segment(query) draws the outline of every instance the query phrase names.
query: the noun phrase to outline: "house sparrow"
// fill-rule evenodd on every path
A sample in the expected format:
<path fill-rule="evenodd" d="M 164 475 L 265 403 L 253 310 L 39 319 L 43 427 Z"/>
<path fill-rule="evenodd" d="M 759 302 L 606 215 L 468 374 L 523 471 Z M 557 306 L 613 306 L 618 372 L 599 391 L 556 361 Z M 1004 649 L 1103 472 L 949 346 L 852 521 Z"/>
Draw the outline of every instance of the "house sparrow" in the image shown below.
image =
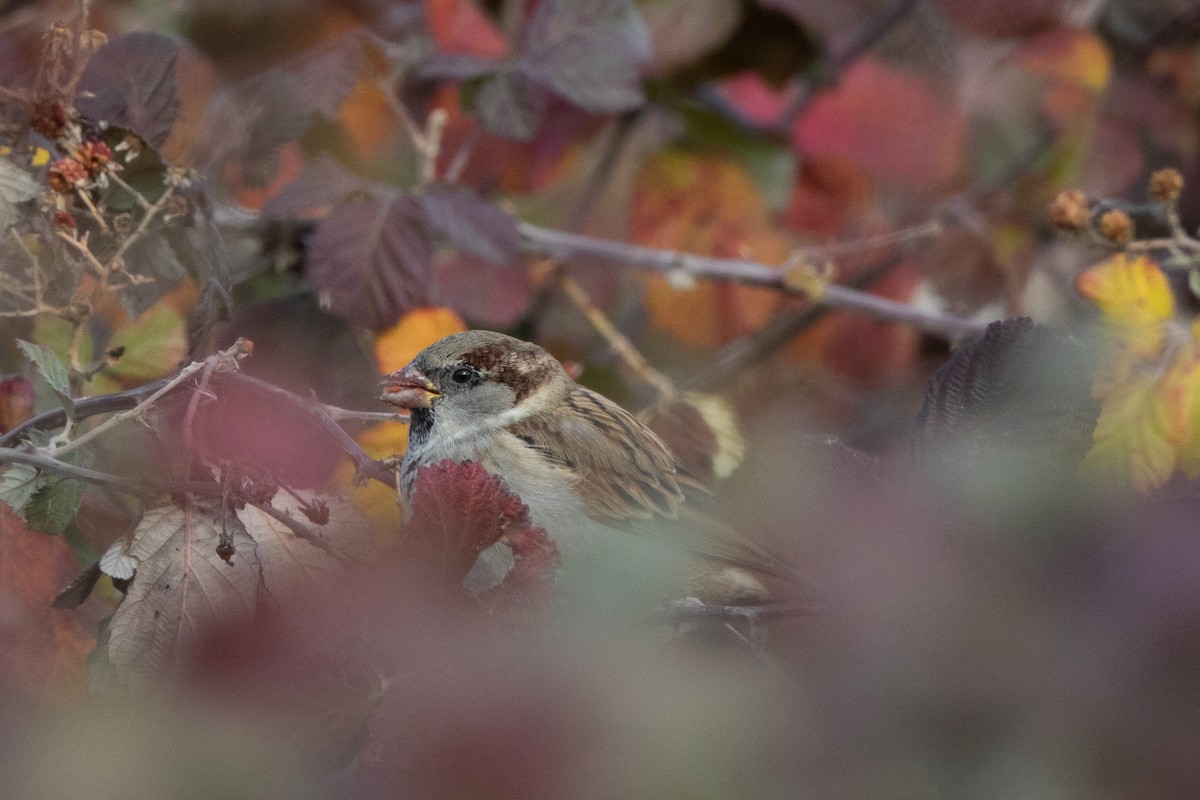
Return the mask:
<path fill-rule="evenodd" d="M 689 510 L 691 499 L 707 494 L 705 487 L 682 469 L 664 442 L 631 414 L 602 395 L 576 384 L 556 359 L 539 346 L 498 333 L 476 330 L 451 335 L 426 348 L 407 366 L 383 379 L 382 401 L 411 411 L 408 445 L 401 469 L 401 487 L 406 499 L 411 501 L 418 467 L 446 460 L 474 461 L 501 478 L 529 508 L 531 521 L 557 543 L 565 561 L 582 542 L 616 528 L 660 530 L 655 520 L 674 520 L 685 547 L 726 567 L 747 567 L 758 572 L 793 574 L 779 560 L 729 528 Z M 503 578 L 513 563 L 510 550 L 483 553 L 465 583 L 473 592 L 489 588 Z M 767 594 L 755 578 L 715 568 L 703 580 L 732 587 L 724 601 Z"/>

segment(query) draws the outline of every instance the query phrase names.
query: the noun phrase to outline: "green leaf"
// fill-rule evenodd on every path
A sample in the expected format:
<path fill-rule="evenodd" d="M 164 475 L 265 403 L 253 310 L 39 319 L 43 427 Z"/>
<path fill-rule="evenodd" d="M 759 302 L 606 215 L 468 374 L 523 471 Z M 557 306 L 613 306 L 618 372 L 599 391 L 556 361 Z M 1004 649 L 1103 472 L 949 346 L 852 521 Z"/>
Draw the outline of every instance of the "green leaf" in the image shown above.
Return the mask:
<path fill-rule="evenodd" d="M 17 345 L 53 390 L 60 395 L 69 395 L 69 378 L 66 368 L 51 348 L 45 345 L 36 344 L 22 340 L 18 340 Z"/>
<path fill-rule="evenodd" d="M 50 477 L 43 486 L 34 493 L 25 509 L 25 519 L 30 528 L 46 533 L 55 535 L 62 534 L 73 520 L 78 512 L 86 486 L 83 482 L 71 479 Z"/>
<path fill-rule="evenodd" d="M 0 200 L 9 203 L 18 203 L 32 199 L 40 194 L 43 187 L 33 176 L 6 159 L 0 158 Z"/>
<path fill-rule="evenodd" d="M 0 477 L 0 501 L 10 506 L 14 512 L 25 520 L 26 506 L 31 498 L 44 482 L 44 476 L 34 467 L 29 465 L 13 463 L 8 466 Z"/>

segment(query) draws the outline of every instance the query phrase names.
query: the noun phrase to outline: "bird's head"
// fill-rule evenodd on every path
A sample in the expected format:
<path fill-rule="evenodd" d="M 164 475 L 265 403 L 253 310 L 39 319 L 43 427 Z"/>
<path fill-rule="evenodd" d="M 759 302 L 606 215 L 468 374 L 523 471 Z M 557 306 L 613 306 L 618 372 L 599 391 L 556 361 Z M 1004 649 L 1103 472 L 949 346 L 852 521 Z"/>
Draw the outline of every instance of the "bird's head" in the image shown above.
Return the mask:
<path fill-rule="evenodd" d="M 503 334 L 488 331 L 472 330 L 445 337 L 420 352 L 409 365 L 387 376 L 383 381 L 382 401 L 408 410 L 452 410 L 457 415 L 467 417 L 501 413 L 513 408 L 549 385 L 569 384 L 570 379 L 557 360 L 541 347 Z"/>

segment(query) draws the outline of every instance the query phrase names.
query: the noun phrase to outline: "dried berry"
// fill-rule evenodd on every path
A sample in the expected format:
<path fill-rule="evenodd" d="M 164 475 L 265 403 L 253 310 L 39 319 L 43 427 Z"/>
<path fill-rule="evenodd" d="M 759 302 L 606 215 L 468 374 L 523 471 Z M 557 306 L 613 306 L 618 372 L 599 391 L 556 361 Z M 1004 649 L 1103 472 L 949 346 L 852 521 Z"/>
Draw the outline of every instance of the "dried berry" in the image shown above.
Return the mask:
<path fill-rule="evenodd" d="M 1057 228 L 1064 231 L 1077 232 L 1084 230 L 1090 217 L 1090 211 L 1088 207 L 1088 197 L 1081 191 L 1072 189 L 1059 192 L 1049 207 L 1048 212 L 1051 223 Z"/>
<path fill-rule="evenodd" d="M 60 99 L 53 98 L 39 101 L 34 104 L 31 115 L 30 125 L 33 130 L 49 139 L 56 139 L 63 135 L 70 118 L 66 106 Z"/>
<path fill-rule="evenodd" d="M 75 158 L 85 169 L 91 178 L 97 177 L 112 160 L 112 150 L 103 142 L 92 138 L 81 143 L 75 153 Z"/>
<path fill-rule="evenodd" d="M 73 192 L 77 186 L 85 184 L 89 177 L 87 170 L 80 162 L 70 157 L 65 157 L 57 160 L 50 165 L 47 178 L 49 185 L 54 191 L 65 194 Z"/>
<path fill-rule="evenodd" d="M 1165 202 L 1175 202 L 1180 196 L 1185 183 L 1183 177 L 1177 169 L 1171 168 L 1157 169 L 1149 178 L 1149 191 L 1151 196 L 1158 200 Z"/>
<path fill-rule="evenodd" d="M 1098 225 L 1100 234 L 1107 239 L 1120 246 L 1125 246 L 1133 239 L 1134 227 L 1132 219 L 1123 211 L 1115 209 L 1106 212 L 1099 218 Z"/>
<path fill-rule="evenodd" d="M 53 215 L 53 223 L 56 227 L 72 230 L 77 229 L 77 224 L 72 214 L 64 210 L 56 210 Z"/>

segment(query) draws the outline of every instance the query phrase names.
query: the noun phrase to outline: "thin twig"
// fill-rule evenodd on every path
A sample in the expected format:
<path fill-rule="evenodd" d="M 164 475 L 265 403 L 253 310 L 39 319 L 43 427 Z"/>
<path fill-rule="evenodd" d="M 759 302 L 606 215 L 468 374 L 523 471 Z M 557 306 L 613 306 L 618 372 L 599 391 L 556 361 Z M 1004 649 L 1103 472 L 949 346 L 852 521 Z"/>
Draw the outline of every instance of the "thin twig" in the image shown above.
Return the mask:
<path fill-rule="evenodd" d="M 101 486 L 111 487 L 131 496 L 146 497 L 166 493 L 192 492 L 197 494 L 214 495 L 220 494 L 221 488 L 218 484 L 206 482 L 168 482 L 146 485 L 124 477 L 101 472 L 60 461 L 47 455 L 9 448 L 0 448 L 0 463 L 15 463 L 24 464 L 66 478 L 74 479 Z"/>
<path fill-rule="evenodd" d="M 164 396 L 174 390 L 198 371 L 205 368 L 211 363 L 215 369 L 222 363 L 229 364 L 248 355 L 243 339 L 239 341 L 229 348 L 211 356 L 202 362 L 194 362 L 186 366 L 157 390 L 128 410 L 114 415 L 76 439 L 54 451 L 55 456 L 60 457 L 66 453 L 78 448 L 122 422 L 142 414 L 152 405 Z"/>
<path fill-rule="evenodd" d="M 730 281 L 772 288 L 793 293 L 796 288 L 788 282 L 788 272 L 756 261 L 701 256 L 557 231 L 526 223 L 520 223 L 524 250 L 562 262 L 582 259 L 621 266 L 641 268 L 670 275 L 681 272 L 691 277 Z M 816 302 L 829 307 L 856 311 L 881 320 L 905 323 L 954 340 L 981 335 L 986 325 L 976 321 L 922 311 L 906 304 L 836 285 L 825 285 Z"/>
<path fill-rule="evenodd" d="M 564 271 L 559 270 L 556 276 L 557 283 L 565 296 L 578 308 L 592 326 L 618 356 L 634 373 L 636 377 L 654 390 L 658 399 L 670 398 L 677 394 L 675 387 L 668 377 L 654 368 L 632 343 L 608 318 L 600 309 L 595 306 L 577 281 Z"/>

